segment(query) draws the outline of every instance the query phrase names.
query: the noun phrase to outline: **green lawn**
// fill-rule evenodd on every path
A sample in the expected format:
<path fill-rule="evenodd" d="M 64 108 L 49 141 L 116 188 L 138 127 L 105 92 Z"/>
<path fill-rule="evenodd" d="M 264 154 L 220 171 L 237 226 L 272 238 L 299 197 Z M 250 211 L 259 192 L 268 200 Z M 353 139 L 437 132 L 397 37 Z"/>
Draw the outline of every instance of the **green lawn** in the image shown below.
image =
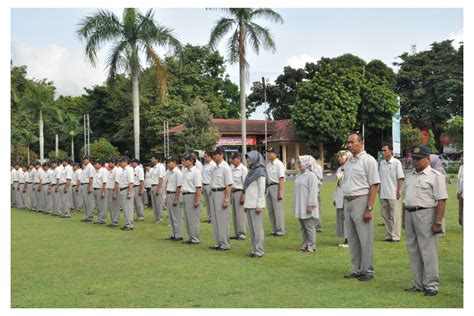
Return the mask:
<path fill-rule="evenodd" d="M 335 236 L 335 211 L 331 204 L 335 182 L 325 183 L 322 191 L 323 214 L 323 232 L 317 235 L 318 252 L 314 254 L 297 252 L 301 240 L 298 222 L 291 214 L 292 180 L 286 183 L 286 218 L 287 236 L 283 238 L 268 237 L 269 229 L 268 216 L 265 212 L 265 256 L 261 259 L 251 259 L 244 256 L 251 250 L 250 241 L 232 241 L 232 251 L 218 252 L 206 249 L 213 241 L 211 224 L 202 223 L 201 245 L 189 245 L 163 240 L 171 233 L 166 221 L 158 225 L 151 223 L 152 213 L 148 208 L 146 222 L 135 224 L 135 230 L 131 232 L 80 222 L 81 214 L 73 213 L 72 219 L 61 219 L 23 210 L 12 209 L 11 218 L 11 303 L 12 307 L 317 307 L 415 307 L 420 308 L 463 307 L 463 254 L 461 229 L 457 222 L 457 203 L 454 185 L 450 185 L 447 215 L 447 236 L 439 239 L 441 284 L 438 297 L 425 297 L 420 293 L 404 293 L 403 288 L 412 285 L 411 272 L 404 239 L 398 244 L 384 243 L 384 227 L 376 226 L 375 259 L 375 279 L 370 282 L 343 279 L 343 275 L 351 272 L 348 249 L 337 249 L 341 240 Z M 374 216 L 376 224 L 381 223 L 380 210 L 377 205 Z"/>

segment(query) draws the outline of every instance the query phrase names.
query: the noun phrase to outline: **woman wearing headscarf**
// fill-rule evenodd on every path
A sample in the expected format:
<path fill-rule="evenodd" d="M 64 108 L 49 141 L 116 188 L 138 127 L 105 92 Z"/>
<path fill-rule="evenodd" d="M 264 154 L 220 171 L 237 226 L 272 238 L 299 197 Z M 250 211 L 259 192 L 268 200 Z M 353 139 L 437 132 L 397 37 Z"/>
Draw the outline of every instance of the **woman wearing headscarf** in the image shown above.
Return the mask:
<path fill-rule="evenodd" d="M 344 174 L 344 167 L 346 163 L 352 156 L 350 152 L 346 150 L 342 150 L 338 152 L 338 159 L 339 167 L 336 172 L 336 191 L 335 189 L 333 204 L 336 208 L 336 235 L 339 237 L 344 238 L 344 242 L 338 246 L 341 248 L 348 248 L 348 241 L 344 227 L 344 207 L 343 205 L 344 199 L 342 187 L 342 183 Z"/>
<path fill-rule="evenodd" d="M 295 180 L 293 199 L 293 207 L 294 217 L 298 218 L 301 226 L 303 241 L 299 251 L 302 252 L 316 252 L 316 229 L 317 219 L 319 218 L 318 209 L 318 179 L 315 172 L 316 168 L 316 161 L 312 156 L 306 155 L 298 157 L 298 167 L 300 171 Z"/>
<path fill-rule="evenodd" d="M 243 185 L 243 193 L 241 198 L 244 202 L 244 210 L 247 214 L 250 231 L 252 246 L 252 252 L 248 254 L 249 257 L 254 258 L 261 258 L 264 254 L 264 243 L 263 216 L 263 211 L 265 207 L 265 193 L 266 171 L 264 157 L 258 152 L 254 150 L 246 154 L 248 173 Z"/>

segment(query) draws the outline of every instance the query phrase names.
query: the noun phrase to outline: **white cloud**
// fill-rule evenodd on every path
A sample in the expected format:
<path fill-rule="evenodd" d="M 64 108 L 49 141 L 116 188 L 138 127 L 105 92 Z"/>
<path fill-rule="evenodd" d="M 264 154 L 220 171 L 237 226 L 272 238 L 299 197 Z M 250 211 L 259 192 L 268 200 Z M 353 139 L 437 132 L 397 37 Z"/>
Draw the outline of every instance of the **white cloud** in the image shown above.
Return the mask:
<path fill-rule="evenodd" d="M 312 62 L 316 63 L 319 59 L 320 58 L 313 57 L 305 53 L 302 54 L 293 56 L 289 58 L 287 64 L 293 68 L 303 68 L 307 62 Z"/>
<path fill-rule="evenodd" d="M 454 47 L 458 48 L 460 46 L 460 42 L 464 42 L 464 33 L 462 27 L 461 29 L 454 33 L 450 33 L 449 38 L 450 39 L 455 41 L 452 43 Z"/>
<path fill-rule="evenodd" d="M 56 96 L 63 95 L 69 95 L 76 96 L 84 93 L 83 88 L 103 83 L 106 77 L 104 58 L 99 53 L 96 68 L 86 61 L 82 50 L 75 50 L 54 44 L 51 44 L 45 47 L 35 47 L 28 43 L 22 42 L 14 42 L 12 45 L 12 60 L 14 65 L 27 65 L 28 77 L 32 78 L 41 79 L 45 78 L 50 81 L 53 81 L 56 88 Z"/>

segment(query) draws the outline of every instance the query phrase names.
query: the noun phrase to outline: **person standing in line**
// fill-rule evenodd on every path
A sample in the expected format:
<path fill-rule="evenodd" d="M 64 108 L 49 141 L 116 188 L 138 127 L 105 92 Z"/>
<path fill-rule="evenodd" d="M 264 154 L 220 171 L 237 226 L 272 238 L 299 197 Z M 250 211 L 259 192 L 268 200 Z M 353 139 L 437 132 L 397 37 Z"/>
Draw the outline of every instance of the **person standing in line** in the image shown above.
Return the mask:
<path fill-rule="evenodd" d="M 24 209 L 26 208 L 26 201 L 27 187 L 26 183 L 28 175 L 26 165 L 21 165 L 21 167 L 20 167 L 22 171 L 19 177 L 19 183 L 18 190 L 17 192 L 19 196 L 17 208 Z"/>
<path fill-rule="evenodd" d="M 34 166 L 34 178 L 33 182 L 34 192 L 34 199 L 35 203 L 34 208 L 35 211 L 40 211 L 41 205 L 41 191 L 37 191 L 39 190 L 40 177 L 43 172 L 41 166 L 40 162 L 36 162 Z"/>
<path fill-rule="evenodd" d="M 272 229 L 271 236 L 278 237 L 284 236 L 285 232 L 285 225 L 284 202 L 284 192 L 285 168 L 282 162 L 278 158 L 279 150 L 274 147 L 270 147 L 267 152 L 268 159 L 269 161 L 266 166 L 267 174 L 267 201 L 269 217 Z"/>
<path fill-rule="evenodd" d="M 77 188 L 78 186 L 78 181 L 82 172 L 82 171 L 81 167 L 79 163 L 75 163 L 73 167 L 74 174 L 72 180 L 72 188 L 71 186 L 73 204 L 73 208 L 75 211 L 79 211 L 82 207 L 82 198 Z"/>
<path fill-rule="evenodd" d="M 431 168 L 439 172 L 443 175 L 447 186 L 450 182 L 450 180 L 448 175 L 444 168 L 442 161 L 440 159 L 438 154 L 430 154 L 430 164 Z M 437 234 L 438 237 L 444 237 L 446 233 L 446 224 L 445 217 L 443 217 L 442 222 L 442 233 Z"/>
<path fill-rule="evenodd" d="M 215 238 L 215 245 L 208 248 L 222 251 L 230 250 L 230 224 L 229 203 L 233 181 L 232 172 L 228 164 L 224 158 L 225 151 L 222 147 L 218 147 L 214 153 L 213 156 L 216 166 L 213 171 L 211 181 L 211 200 L 212 206 L 211 221 Z"/>
<path fill-rule="evenodd" d="M 44 189 L 43 191 L 42 181 L 45 174 L 45 172 L 42 166 L 42 164 L 38 163 L 37 174 L 36 173 L 37 193 L 38 206 L 37 208 L 38 212 L 45 212 Z"/>
<path fill-rule="evenodd" d="M 32 210 L 36 209 L 35 208 L 35 193 L 34 182 L 36 170 L 34 164 L 30 163 L 28 167 L 29 167 L 27 182 L 28 197 L 27 202 L 27 209 Z"/>
<path fill-rule="evenodd" d="M 12 166 L 10 175 L 11 177 L 11 207 L 15 207 L 16 205 L 16 196 L 18 180 L 16 183 L 15 180 L 15 179 L 17 175 L 17 169 L 14 169 L 16 168 Z"/>
<path fill-rule="evenodd" d="M 114 158 L 110 159 L 108 164 L 109 168 L 106 172 L 107 181 L 106 186 L 107 191 L 106 195 L 107 201 L 107 206 L 110 213 L 111 223 L 105 226 L 113 228 L 119 226 L 120 204 L 116 194 L 118 190 L 118 184 L 117 182 L 119 174 L 118 173 L 122 171 L 118 165 L 118 160 Z"/>
<path fill-rule="evenodd" d="M 243 192 L 241 199 L 244 203 L 244 209 L 247 215 L 252 245 L 252 251 L 247 256 L 258 259 L 264 255 L 264 240 L 263 217 L 263 212 L 265 208 L 265 193 L 266 177 L 265 162 L 263 157 L 258 151 L 253 150 L 246 154 L 247 164 L 249 170 L 243 184 Z"/>
<path fill-rule="evenodd" d="M 463 190 L 464 186 L 463 173 L 463 152 L 461 152 L 461 156 L 460 158 L 461 164 L 459 168 L 457 179 L 457 198 L 459 202 L 459 212 L 458 221 L 461 226 L 463 226 Z"/>
<path fill-rule="evenodd" d="M 150 208 L 152 209 L 151 192 L 151 175 L 152 171 L 151 164 L 147 162 L 145 165 L 145 169 L 144 186 L 145 190 L 144 199 L 144 205 L 146 205 Z"/>
<path fill-rule="evenodd" d="M 210 203 L 211 193 L 211 189 L 210 185 L 212 174 L 213 171 L 216 166 L 216 164 L 212 158 L 212 152 L 207 151 L 206 153 L 205 151 L 204 158 L 205 164 L 203 167 L 203 178 L 202 176 L 203 184 L 203 192 L 205 197 L 207 213 L 206 221 L 207 223 L 211 223 L 211 213 L 212 203 Z"/>
<path fill-rule="evenodd" d="M 318 217 L 319 218 L 315 219 L 316 223 L 316 232 L 322 232 L 322 215 L 321 194 L 321 190 L 324 177 L 323 172 L 323 168 L 316 161 L 316 163 L 313 168 L 315 170 L 311 171 L 317 176 L 318 182 L 318 194 L 317 198 L 318 202 Z"/>
<path fill-rule="evenodd" d="M 183 240 L 181 228 L 181 217 L 179 204 L 180 194 L 182 186 L 183 181 L 183 177 L 182 173 L 177 164 L 179 159 L 175 156 L 172 156 L 167 159 L 167 171 L 165 176 L 166 186 L 166 200 L 167 208 L 169 212 L 169 216 L 171 228 L 171 235 L 165 240 L 179 241 Z"/>
<path fill-rule="evenodd" d="M 144 216 L 144 207 L 143 203 L 144 197 L 143 198 L 144 192 L 144 170 L 140 165 L 140 161 L 137 159 L 133 159 L 131 165 L 134 171 L 134 206 L 137 217 L 137 221 L 144 221 L 145 217 Z"/>
<path fill-rule="evenodd" d="M 195 165 L 198 170 L 202 175 L 203 172 L 203 166 L 200 160 L 199 152 L 198 151 L 194 151 L 193 153 L 196 158 L 196 162 Z"/>
<path fill-rule="evenodd" d="M 53 213 L 52 208 L 52 189 L 51 185 L 52 175 L 52 170 L 50 170 L 49 165 L 49 164 L 45 162 L 42 165 L 43 174 L 41 180 L 42 203 L 42 209 L 45 215 L 50 215 Z"/>
<path fill-rule="evenodd" d="M 189 239 L 182 242 L 189 244 L 199 244 L 200 242 L 201 195 L 202 191 L 202 174 L 195 165 L 196 161 L 196 157 L 192 154 L 190 154 L 185 157 L 185 171 L 183 175 L 182 192 L 185 224 L 189 238 Z"/>
<path fill-rule="evenodd" d="M 404 200 L 403 206 L 404 210 L 404 224 L 408 253 L 412 269 L 414 284 L 411 288 L 406 288 L 405 292 L 419 292 L 424 291 L 424 296 L 436 296 L 438 293 L 439 281 L 438 258 L 438 243 L 437 234 L 442 233 L 442 226 L 441 221 L 445 212 L 446 202 L 448 198 L 445 176 L 430 166 L 430 149 L 426 146 L 420 145 L 414 147 L 412 152 L 413 164 L 415 169 L 408 173 L 402 192 Z"/>
<path fill-rule="evenodd" d="M 374 271 L 373 265 L 374 247 L 374 240 L 372 214 L 374 202 L 377 194 L 377 189 L 380 182 L 378 171 L 378 165 L 376 160 L 364 151 L 364 139 L 361 133 L 353 132 L 348 136 L 348 147 L 353 156 L 346 164 L 343 181 L 344 206 L 345 228 L 347 233 L 352 266 L 352 273 L 344 276 L 346 279 L 356 278 L 360 281 L 368 281 L 373 279 Z"/>
<path fill-rule="evenodd" d="M 63 167 L 60 178 L 60 196 L 61 204 L 59 216 L 61 218 L 70 218 L 70 212 L 72 204 L 71 184 L 74 173 L 73 169 L 71 165 L 73 161 L 69 158 L 63 159 L 62 165 Z"/>
<path fill-rule="evenodd" d="M 319 217 L 318 206 L 319 184 L 319 180 L 315 172 L 317 163 L 313 157 L 309 155 L 298 156 L 297 164 L 300 171 L 295 180 L 295 183 L 293 197 L 293 211 L 294 217 L 299 219 L 303 240 L 303 241 L 299 249 L 300 252 L 310 252 L 312 253 L 316 251 L 316 230 L 317 218 Z"/>
<path fill-rule="evenodd" d="M 107 200 L 106 196 L 107 184 L 107 173 L 105 168 L 103 167 L 104 163 L 100 160 L 93 161 L 93 164 L 95 169 L 93 183 L 93 193 L 95 204 L 97 208 L 98 216 L 97 222 L 94 222 L 94 224 L 106 224 L 107 212 Z"/>
<path fill-rule="evenodd" d="M 120 229 L 124 231 L 129 231 L 134 229 L 133 222 L 133 203 L 134 193 L 133 189 L 134 183 L 134 173 L 133 168 L 129 165 L 129 161 L 128 157 L 124 156 L 120 158 L 120 167 L 122 168 L 121 172 L 117 173 L 118 177 L 116 181 L 118 185 L 116 186 L 115 190 L 115 195 L 119 194 L 120 198 L 120 204 L 122 208 L 125 218 L 125 225 Z"/>
<path fill-rule="evenodd" d="M 164 182 L 165 169 L 161 163 L 161 157 L 155 153 L 151 158 L 151 163 L 152 167 L 151 172 L 151 196 L 152 206 L 154 217 L 153 223 L 163 222 L 162 216 L 162 212 L 163 206 L 161 202 L 162 196 L 164 192 L 163 189 L 165 187 Z"/>
<path fill-rule="evenodd" d="M 244 201 L 242 198 L 243 184 L 248 173 L 248 169 L 241 162 L 241 154 L 237 152 L 232 155 L 232 163 L 231 168 L 233 179 L 233 184 L 231 197 L 232 211 L 232 215 L 234 227 L 234 236 L 230 237 L 230 239 L 241 240 L 245 240 L 247 231 L 247 218 L 244 209 Z"/>
<path fill-rule="evenodd" d="M 58 164 L 59 164 L 59 160 L 53 160 L 51 163 L 52 177 L 51 181 L 52 193 L 51 192 L 53 204 L 52 202 L 52 207 L 54 214 L 56 214 L 60 213 L 60 197 L 59 186 L 60 176 L 61 170 Z"/>
<path fill-rule="evenodd" d="M 23 173 L 23 171 L 20 165 L 21 164 L 16 163 L 15 166 L 16 171 L 15 176 L 15 188 L 16 192 L 15 195 L 15 204 L 17 208 L 20 208 L 21 204 L 21 195 L 19 187 L 20 189 L 20 184 L 19 180 Z"/>
<path fill-rule="evenodd" d="M 393 157 L 393 149 L 392 145 L 387 143 L 382 146 L 382 152 L 383 160 L 379 163 L 380 187 L 379 194 L 382 217 L 386 231 L 385 240 L 387 242 L 400 242 L 401 228 L 401 220 L 402 214 L 400 197 L 404 179 L 404 175 L 401 162 L 397 159 Z"/>
<path fill-rule="evenodd" d="M 350 152 L 346 150 L 342 150 L 338 152 L 338 159 L 339 167 L 336 172 L 336 188 L 333 201 L 333 204 L 336 208 L 336 233 L 337 237 L 344 238 L 344 242 L 341 244 L 339 244 L 339 248 L 348 248 L 348 244 L 347 233 L 344 227 L 344 199 L 342 187 L 344 172 L 344 168 L 347 162 L 352 156 Z"/>
<path fill-rule="evenodd" d="M 80 180 L 78 182 L 78 186 L 77 190 L 81 192 L 83 203 L 85 209 L 83 219 L 82 217 L 81 222 L 92 222 L 93 220 L 94 200 L 93 191 L 92 187 L 94 179 L 94 168 L 90 162 L 90 157 L 86 155 L 83 159 L 83 170 L 81 174 Z"/>

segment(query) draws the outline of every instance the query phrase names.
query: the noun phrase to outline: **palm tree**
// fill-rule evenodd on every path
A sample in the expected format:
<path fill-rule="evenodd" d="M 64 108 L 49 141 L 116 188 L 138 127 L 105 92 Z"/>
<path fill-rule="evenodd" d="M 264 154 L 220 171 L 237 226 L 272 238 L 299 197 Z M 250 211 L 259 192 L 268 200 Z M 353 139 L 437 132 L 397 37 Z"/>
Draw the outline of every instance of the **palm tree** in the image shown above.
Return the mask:
<path fill-rule="evenodd" d="M 54 97 L 54 87 L 50 84 L 43 81 L 37 82 L 32 82 L 26 90 L 25 94 L 22 98 L 21 101 L 27 109 L 28 107 L 31 112 L 34 120 L 38 119 L 39 127 L 39 140 L 40 160 L 43 161 L 44 159 L 44 128 L 43 115 L 46 112 L 51 112 L 57 114 L 57 110 L 53 107 Z"/>
<path fill-rule="evenodd" d="M 65 116 L 66 118 L 63 126 L 64 132 L 68 134 L 71 138 L 71 158 L 74 162 L 74 137 L 80 133 L 81 133 L 83 129 L 79 120 L 75 115 L 71 113 L 67 113 Z"/>
<path fill-rule="evenodd" d="M 268 8 L 260 8 L 256 9 L 246 8 L 222 8 L 221 10 L 228 14 L 230 17 L 221 17 L 216 23 L 211 32 L 209 44 L 212 49 L 216 49 L 219 42 L 228 32 L 232 33 L 226 44 L 228 52 L 228 58 L 231 63 L 239 62 L 240 90 L 240 100 L 242 140 L 242 155 L 245 156 L 246 152 L 246 96 L 245 92 L 246 70 L 249 66 L 246 59 L 246 48 L 249 43 L 258 56 L 261 47 L 272 52 L 276 51 L 274 39 L 268 28 L 260 26 L 253 21 L 255 19 L 264 18 L 276 23 L 283 23 L 283 19 L 280 14 Z"/>
<path fill-rule="evenodd" d="M 39 139 L 31 131 L 25 128 L 21 130 L 22 140 L 26 145 L 27 147 L 27 159 L 29 165 L 30 163 L 30 144 L 31 144 L 37 141 Z"/>
<path fill-rule="evenodd" d="M 166 70 L 163 62 L 154 49 L 154 45 L 171 48 L 175 52 L 181 51 L 181 44 L 173 34 L 173 29 L 157 24 L 154 20 L 154 11 L 149 9 L 144 15 L 134 8 L 125 8 L 121 20 L 113 13 L 106 10 L 99 10 L 93 14 L 85 17 L 79 24 L 78 35 L 85 43 L 85 53 L 92 65 L 96 64 L 98 50 L 107 43 L 112 43 L 107 59 L 108 75 L 109 82 L 113 82 L 118 72 L 125 70 L 132 78 L 132 94 L 134 129 L 134 137 L 135 157 L 139 159 L 140 143 L 139 104 L 139 80 L 141 69 L 140 55 L 145 54 L 146 58 L 155 66 L 158 84 L 161 91 L 161 102 L 165 101 L 167 93 L 166 82 Z"/>

